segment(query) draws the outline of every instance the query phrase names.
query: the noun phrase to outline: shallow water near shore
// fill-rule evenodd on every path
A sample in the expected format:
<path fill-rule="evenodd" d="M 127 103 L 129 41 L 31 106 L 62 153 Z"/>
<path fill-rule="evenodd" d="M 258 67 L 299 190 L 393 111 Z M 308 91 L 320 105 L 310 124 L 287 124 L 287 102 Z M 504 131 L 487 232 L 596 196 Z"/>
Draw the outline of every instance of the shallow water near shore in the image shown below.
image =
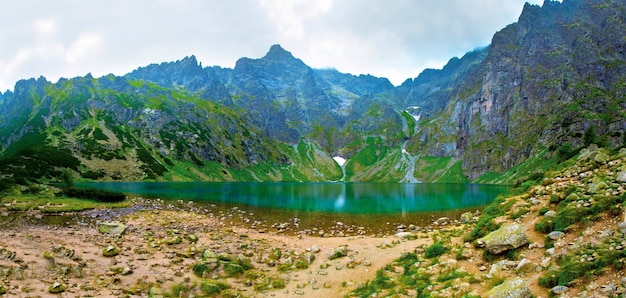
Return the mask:
<path fill-rule="evenodd" d="M 452 219 L 458 218 L 462 212 L 480 210 L 497 196 L 511 191 L 509 186 L 464 184 L 409 184 L 387 183 L 181 183 L 108 182 L 106 183 L 78 183 L 75 187 L 104 189 L 122 192 L 132 196 L 139 196 L 154 200 L 162 199 L 164 204 L 175 206 L 192 206 L 202 213 L 209 213 L 220 219 L 226 224 L 235 224 L 242 223 L 260 227 L 286 223 L 293 229 L 305 230 L 340 229 L 337 224 L 348 229 L 362 227 L 373 233 L 383 233 L 395 230 L 398 225 L 410 225 L 425 226 L 431 224 L 436 218 L 445 217 Z"/>

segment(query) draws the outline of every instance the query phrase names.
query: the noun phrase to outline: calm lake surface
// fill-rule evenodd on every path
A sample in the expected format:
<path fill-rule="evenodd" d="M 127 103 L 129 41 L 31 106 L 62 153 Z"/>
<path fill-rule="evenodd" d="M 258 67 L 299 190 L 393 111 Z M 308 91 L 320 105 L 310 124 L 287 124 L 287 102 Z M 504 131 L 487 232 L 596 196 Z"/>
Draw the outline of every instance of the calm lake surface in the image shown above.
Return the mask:
<path fill-rule="evenodd" d="M 192 200 L 194 208 L 223 219 L 224 224 L 253 223 L 257 226 L 269 227 L 275 224 L 287 222 L 297 222 L 300 229 L 336 229 L 339 223 L 345 227 L 364 227 L 370 233 L 385 233 L 393 231 L 397 225 L 427 226 L 440 217 L 459 218 L 462 212 L 480 210 L 497 196 L 510 191 L 510 186 L 463 184 L 410 184 L 388 183 L 248 183 L 232 182 L 220 183 L 188 182 L 180 183 L 172 182 L 158 183 L 136 182 L 111 182 L 109 183 L 77 183 L 75 187 L 86 187 L 118 191 L 131 195 L 165 200 L 166 204 L 188 205 Z"/>
<path fill-rule="evenodd" d="M 190 200 L 195 202 L 220 203 L 232 204 L 246 207 L 291 210 L 307 212 L 354 214 L 396 214 L 455 210 L 481 207 L 489 203 L 498 195 L 510 190 L 510 186 L 463 184 L 410 184 L 388 183 L 221 183 L 180 183 L 112 182 L 110 183 L 78 183 L 76 187 L 89 187 L 123 192 L 132 195 L 157 198 Z"/>

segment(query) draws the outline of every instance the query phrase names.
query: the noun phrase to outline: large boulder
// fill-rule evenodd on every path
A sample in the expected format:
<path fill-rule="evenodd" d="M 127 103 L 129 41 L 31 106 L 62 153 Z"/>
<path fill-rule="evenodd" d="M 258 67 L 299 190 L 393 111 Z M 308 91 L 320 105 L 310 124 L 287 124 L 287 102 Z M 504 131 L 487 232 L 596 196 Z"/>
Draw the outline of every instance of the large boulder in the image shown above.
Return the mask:
<path fill-rule="evenodd" d="M 532 297 L 528 284 L 524 279 L 518 278 L 510 279 L 499 285 L 491 289 L 488 293 L 488 297 L 493 298 L 528 298 Z"/>
<path fill-rule="evenodd" d="M 104 234 L 108 234 L 117 236 L 121 236 L 125 231 L 127 227 L 123 224 L 118 222 L 101 222 L 99 225 L 99 231 Z"/>
<path fill-rule="evenodd" d="M 483 246 L 493 254 L 499 254 L 508 250 L 515 249 L 526 244 L 529 240 L 525 234 L 523 226 L 516 223 L 504 225 L 497 230 L 492 232 L 484 237 L 478 240 L 479 245 Z"/>

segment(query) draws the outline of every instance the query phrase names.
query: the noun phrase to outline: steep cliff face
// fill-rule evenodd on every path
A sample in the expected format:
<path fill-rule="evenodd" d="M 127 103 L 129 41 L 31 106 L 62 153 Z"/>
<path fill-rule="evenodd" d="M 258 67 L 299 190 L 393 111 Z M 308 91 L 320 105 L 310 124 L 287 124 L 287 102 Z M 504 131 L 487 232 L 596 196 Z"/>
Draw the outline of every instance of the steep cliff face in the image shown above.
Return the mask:
<path fill-rule="evenodd" d="M 593 129 L 596 133 L 607 137 L 606 142 L 619 143 L 625 126 L 623 90 L 626 72 L 625 7 L 620 1 L 545 1 L 542 7 L 526 4 L 518 22 L 507 27 L 495 34 L 485 59 L 470 70 L 466 78 L 473 78 L 453 87 L 444 110 L 431 117 L 433 125 L 425 125 L 420 142 L 428 155 L 452 155 L 462 159 L 465 171 L 472 180 L 489 171 L 502 172 L 525 160 L 531 155 L 546 147 L 555 148 L 567 142 L 576 146 L 583 143 L 583 136 L 586 130 Z M 447 127 L 448 129 L 434 130 L 430 127 Z"/>

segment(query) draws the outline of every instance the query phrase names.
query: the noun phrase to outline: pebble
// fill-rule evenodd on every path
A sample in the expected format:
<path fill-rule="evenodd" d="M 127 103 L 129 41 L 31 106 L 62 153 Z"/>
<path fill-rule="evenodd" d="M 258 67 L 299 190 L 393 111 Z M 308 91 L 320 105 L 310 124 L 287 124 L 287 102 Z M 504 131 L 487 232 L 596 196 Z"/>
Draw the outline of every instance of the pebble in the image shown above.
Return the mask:
<path fill-rule="evenodd" d="M 547 211 L 544 215 L 546 217 L 556 217 L 557 215 L 557 213 L 555 211 L 551 210 Z"/>
<path fill-rule="evenodd" d="M 316 245 L 312 245 L 310 249 L 310 250 L 312 253 L 316 253 L 320 252 L 320 248 Z"/>
<path fill-rule="evenodd" d="M 551 292 L 557 295 L 559 295 L 563 294 L 569 290 L 569 288 L 565 286 L 556 286 L 551 289 Z"/>
<path fill-rule="evenodd" d="M 548 235 L 549 239 L 556 240 L 565 236 L 565 233 L 564 233 L 560 231 L 554 231 L 550 233 Z"/>

